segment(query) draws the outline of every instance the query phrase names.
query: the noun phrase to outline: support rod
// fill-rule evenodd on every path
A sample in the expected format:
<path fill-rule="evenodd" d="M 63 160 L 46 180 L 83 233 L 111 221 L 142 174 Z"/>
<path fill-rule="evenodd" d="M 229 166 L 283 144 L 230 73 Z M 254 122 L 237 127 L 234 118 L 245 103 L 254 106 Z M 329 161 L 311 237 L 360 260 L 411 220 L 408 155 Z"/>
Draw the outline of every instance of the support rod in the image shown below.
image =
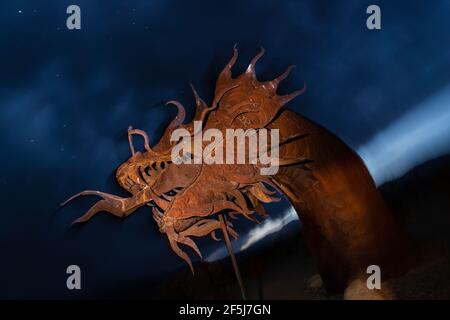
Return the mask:
<path fill-rule="evenodd" d="M 240 272 L 233 249 L 228 233 L 226 220 L 222 213 L 218 215 L 221 225 L 222 230 L 224 237 L 225 242 L 230 256 L 235 273 L 240 289 L 242 298 L 243 300 L 247 300 L 246 292 L 244 286 L 241 276 Z"/>

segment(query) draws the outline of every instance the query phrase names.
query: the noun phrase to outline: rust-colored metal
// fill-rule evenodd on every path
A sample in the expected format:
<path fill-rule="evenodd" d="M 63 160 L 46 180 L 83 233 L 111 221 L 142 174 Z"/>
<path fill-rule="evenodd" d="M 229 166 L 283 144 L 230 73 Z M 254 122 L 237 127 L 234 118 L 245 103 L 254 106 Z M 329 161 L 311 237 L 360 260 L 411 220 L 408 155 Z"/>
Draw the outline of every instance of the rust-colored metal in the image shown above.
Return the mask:
<path fill-rule="evenodd" d="M 277 88 L 280 82 L 287 77 L 292 67 L 273 80 L 264 82 L 258 81 L 255 74 L 255 63 L 263 55 L 264 49 L 253 59 L 244 73 L 233 79 L 231 70 L 239 55 L 235 47 L 233 56 L 218 76 L 214 99 L 209 107 L 192 87 L 196 105 L 194 120 L 203 122 L 203 129 L 216 128 L 223 132 L 227 129 L 280 129 L 279 163 L 281 167 L 277 174 L 270 176 L 260 175 L 260 164 L 176 164 L 172 162 L 171 151 L 178 142 L 170 142 L 171 133 L 178 128 L 184 128 L 196 137 L 193 121 L 184 125 L 185 111 L 181 103 L 172 100 L 167 103 L 177 107 L 178 115 L 168 126 L 159 142 L 151 148 L 146 132 L 130 127 L 127 132 L 132 156 L 117 169 L 116 178 L 119 184 L 132 195 L 126 198 L 91 190 L 81 192 L 67 200 L 63 205 L 81 195 L 95 195 L 103 198 L 74 222 L 83 224 L 99 211 L 105 211 L 123 219 L 140 207 L 149 205 L 161 233 L 165 234 L 173 251 L 193 269 L 189 256 L 179 247 L 180 243 L 190 247 L 201 257 L 200 251 L 192 238 L 210 235 L 213 239 L 218 240 L 215 232 L 222 227 L 216 215 L 223 211 L 232 218 L 241 215 L 254 221 L 256 214 L 263 217 L 268 216 L 262 204 L 280 200 L 273 195 L 275 190 L 285 195 L 296 209 L 303 224 L 306 241 L 317 262 L 320 273 L 327 287 L 332 290 L 341 290 L 356 276 L 365 272 L 365 268 L 371 264 L 383 265 L 387 261 L 391 261 L 403 243 L 391 215 L 361 159 L 337 137 L 311 121 L 284 107 L 290 101 L 304 92 L 305 88 L 286 95 L 277 95 Z M 135 151 L 132 138 L 136 135 L 143 137 L 145 151 Z M 227 221 L 229 235 L 236 239 L 237 233 Z"/>
<path fill-rule="evenodd" d="M 238 283 L 241 292 L 241 296 L 243 300 L 247 300 L 247 296 L 245 288 L 237 261 L 234 252 L 231 242 L 229 238 L 228 228 L 227 224 L 226 219 L 222 213 L 219 213 L 218 217 L 221 224 L 222 232 L 227 249 L 228 250 L 233 267 Z"/>

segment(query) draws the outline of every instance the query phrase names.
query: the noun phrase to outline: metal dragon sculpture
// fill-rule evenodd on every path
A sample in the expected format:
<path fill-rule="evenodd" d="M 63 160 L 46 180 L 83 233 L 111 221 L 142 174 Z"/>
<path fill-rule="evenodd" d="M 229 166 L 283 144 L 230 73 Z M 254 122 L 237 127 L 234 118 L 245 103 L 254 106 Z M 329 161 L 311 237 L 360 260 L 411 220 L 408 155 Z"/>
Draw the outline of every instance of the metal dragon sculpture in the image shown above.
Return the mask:
<path fill-rule="evenodd" d="M 263 55 L 264 49 L 252 59 L 246 71 L 233 79 L 231 70 L 239 54 L 234 47 L 234 54 L 218 76 L 214 98 L 210 106 L 203 101 L 192 86 L 196 104 L 196 112 L 192 122 L 184 124 L 185 110 L 181 103 L 172 100 L 167 103 L 177 106 L 178 113 L 165 130 L 159 142 L 151 148 L 147 134 L 143 131 L 130 127 L 127 133 L 132 156 L 118 168 L 116 174 L 117 183 L 132 195 L 126 198 L 98 191 L 88 190 L 80 192 L 66 201 L 62 205 L 80 196 L 95 195 L 103 198 L 73 223 L 85 223 L 101 210 L 123 219 L 145 205 L 150 206 L 161 233 L 165 234 L 173 251 L 193 269 L 189 256 L 180 248 L 179 243 L 191 247 L 201 258 L 201 253 L 192 238 L 210 235 L 218 241 L 215 231 L 225 226 L 229 234 L 235 239 L 238 235 L 226 217 L 236 218 L 238 214 L 254 221 L 255 215 L 268 216 L 262 204 L 279 200 L 274 193 L 284 194 L 297 211 L 304 227 L 305 240 L 316 261 L 323 280 L 327 288 L 334 291 L 341 291 L 370 264 L 382 265 L 393 259 L 404 243 L 390 213 L 363 162 L 349 147 L 333 134 L 309 120 L 284 107 L 290 101 L 302 93 L 303 89 L 287 95 L 277 95 L 277 88 L 280 82 L 287 77 L 292 67 L 271 81 L 259 82 L 255 74 L 255 63 Z M 214 128 L 224 131 L 229 128 L 279 130 L 279 171 L 273 175 L 260 175 L 260 162 L 239 164 L 174 163 L 172 156 L 173 148 L 183 142 L 171 140 L 171 136 L 175 129 L 184 128 L 193 137 L 199 134 L 194 125 L 194 121 L 200 121 L 203 129 Z M 141 152 L 134 149 L 133 135 L 143 136 L 145 150 Z"/>

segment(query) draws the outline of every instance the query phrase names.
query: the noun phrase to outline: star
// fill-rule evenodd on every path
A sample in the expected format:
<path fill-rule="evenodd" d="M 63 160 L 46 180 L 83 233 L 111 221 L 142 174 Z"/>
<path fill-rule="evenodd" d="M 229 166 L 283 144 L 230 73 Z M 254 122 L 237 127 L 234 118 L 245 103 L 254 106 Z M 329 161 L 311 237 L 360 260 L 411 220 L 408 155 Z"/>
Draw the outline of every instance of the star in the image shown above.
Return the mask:
<path fill-rule="evenodd" d="M 18 10 L 18 13 L 21 14 L 22 12 L 22 10 Z"/>

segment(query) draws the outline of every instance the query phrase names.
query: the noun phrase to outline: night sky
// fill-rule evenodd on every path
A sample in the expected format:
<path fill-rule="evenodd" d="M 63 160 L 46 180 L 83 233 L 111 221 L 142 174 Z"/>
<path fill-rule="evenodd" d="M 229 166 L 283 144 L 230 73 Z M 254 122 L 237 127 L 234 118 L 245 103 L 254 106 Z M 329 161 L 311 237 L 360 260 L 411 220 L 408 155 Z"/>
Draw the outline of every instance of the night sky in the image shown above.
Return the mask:
<path fill-rule="evenodd" d="M 166 125 L 175 115 L 175 110 L 163 105 L 170 99 L 181 100 L 192 116 L 194 105 L 188 82 L 192 81 L 205 101 L 211 102 L 216 77 L 232 54 L 232 47 L 236 42 L 241 54 L 233 74 L 241 73 L 262 45 L 267 51 L 256 68 L 260 80 L 272 79 L 293 63 L 298 66 L 280 88 L 282 94 L 302 87 L 305 80 L 308 87 L 307 93 L 292 101 L 288 107 L 324 126 L 339 136 L 361 155 L 379 184 L 402 174 L 416 164 L 450 152 L 450 2 L 444 0 L 426 1 L 192 1 L 61 1 L 4 1 L 0 3 L 0 128 L 1 162 L 0 191 L 2 202 L 0 229 L 0 298 L 67 298 L 98 297 L 117 286 L 152 280 L 177 269 L 188 267 L 169 249 L 165 235 L 160 234 L 148 208 L 142 208 L 123 221 L 105 213 L 99 214 L 84 226 L 70 229 L 69 224 L 86 211 L 97 199 L 92 197 L 79 200 L 60 210 L 57 205 L 77 191 L 92 189 L 127 196 L 114 182 L 115 169 L 130 156 L 126 136 L 128 125 L 148 131 L 152 144 L 156 142 Z M 270 208 L 272 218 L 260 230 L 278 223 L 274 230 L 292 220 L 286 202 Z M 66 289 L 66 266 L 77 263 L 82 269 L 82 291 Z M 382 9 L 382 30 L 369 31 L 366 27 L 366 7 L 377 3 Z M 66 25 L 66 7 L 75 3 L 81 7 L 81 30 L 67 30 Z M 205 257 L 218 251 L 224 244 L 205 239 L 197 242 Z M 253 225 L 242 223 L 238 231 L 243 235 L 241 242 L 249 239 Z"/>

